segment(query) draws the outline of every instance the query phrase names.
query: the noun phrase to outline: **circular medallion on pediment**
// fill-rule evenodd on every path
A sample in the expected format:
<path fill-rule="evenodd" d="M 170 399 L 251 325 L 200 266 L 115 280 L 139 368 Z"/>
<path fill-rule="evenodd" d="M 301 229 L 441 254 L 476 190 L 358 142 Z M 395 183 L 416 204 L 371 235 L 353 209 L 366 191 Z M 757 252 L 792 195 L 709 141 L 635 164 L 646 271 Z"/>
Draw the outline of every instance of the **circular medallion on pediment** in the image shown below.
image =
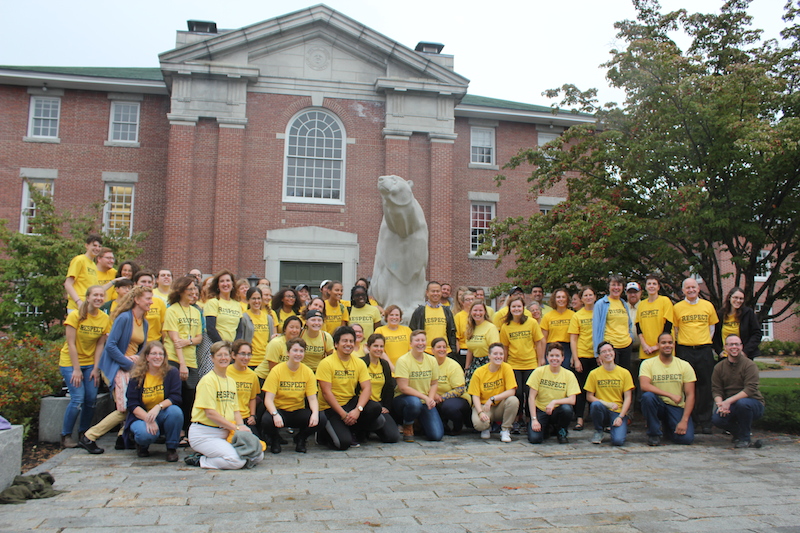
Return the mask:
<path fill-rule="evenodd" d="M 316 46 L 309 48 L 306 54 L 306 62 L 311 69 L 318 70 L 323 70 L 329 67 L 330 59 L 330 53 L 326 48 L 319 46 Z"/>

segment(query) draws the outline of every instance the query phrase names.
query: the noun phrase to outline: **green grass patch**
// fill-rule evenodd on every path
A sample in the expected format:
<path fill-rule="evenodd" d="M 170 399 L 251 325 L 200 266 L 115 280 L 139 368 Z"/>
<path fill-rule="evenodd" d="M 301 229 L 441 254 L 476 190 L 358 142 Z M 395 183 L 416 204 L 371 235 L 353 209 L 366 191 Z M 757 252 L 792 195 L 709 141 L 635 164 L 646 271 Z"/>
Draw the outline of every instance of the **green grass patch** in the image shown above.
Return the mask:
<path fill-rule="evenodd" d="M 760 371 L 767 370 L 778 370 L 783 369 L 783 365 L 776 363 L 766 363 L 758 361 L 755 362 L 757 366 Z"/>
<path fill-rule="evenodd" d="M 760 378 L 760 390 L 765 399 L 766 405 L 764 416 L 755 422 L 755 426 L 762 429 L 796 434 L 800 434 L 800 378 Z"/>
<path fill-rule="evenodd" d="M 800 365 L 800 357 L 794 356 L 786 356 L 788 357 L 783 357 L 783 361 L 788 365 L 796 366 Z"/>

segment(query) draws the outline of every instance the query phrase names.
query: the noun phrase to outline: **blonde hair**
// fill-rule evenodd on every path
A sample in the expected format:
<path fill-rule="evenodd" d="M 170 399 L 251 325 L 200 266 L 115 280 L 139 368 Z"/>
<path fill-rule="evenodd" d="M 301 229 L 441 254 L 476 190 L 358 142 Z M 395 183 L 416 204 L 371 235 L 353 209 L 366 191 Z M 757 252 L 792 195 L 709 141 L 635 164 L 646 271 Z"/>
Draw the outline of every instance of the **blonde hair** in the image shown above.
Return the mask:
<path fill-rule="evenodd" d="M 134 307 L 136 298 L 140 297 L 146 293 L 153 293 L 152 288 L 140 286 L 137 286 L 132 288 L 130 292 L 122 298 L 114 312 L 112 314 L 111 319 L 114 320 L 121 314 L 130 310 Z"/>
<path fill-rule="evenodd" d="M 140 388 L 144 383 L 145 377 L 148 371 L 148 364 L 147 357 L 153 348 L 160 348 L 164 354 L 164 361 L 155 376 L 159 378 L 163 381 L 170 370 L 170 366 L 168 361 L 168 357 L 163 345 L 160 341 L 152 341 L 147 343 L 141 355 L 136 363 L 130 373 L 130 379 L 136 379 Z"/>
<path fill-rule="evenodd" d="M 90 305 L 88 300 L 91 292 L 95 289 L 99 289 L 104 292 L 103 287 L 99 285 L 92 285 L 87 289 L 86 293 L 79 310 L 79 323 L 84 321 L 87 317 L 89 312 L 89 307 Z"/>
<path fill-rule="evenodd" d="M 488 314 L 487 309 L 483 300 L 475 300 L 469 309 L 468 314 L 468 320 L 467 325 L 465 331 L 465 338 L 470 339 L 472 338 L 476 325 L 476 324 L 472 315 L 472 310 L 476 305 L 480 305 L 484 307 L 485 318 Z"/>

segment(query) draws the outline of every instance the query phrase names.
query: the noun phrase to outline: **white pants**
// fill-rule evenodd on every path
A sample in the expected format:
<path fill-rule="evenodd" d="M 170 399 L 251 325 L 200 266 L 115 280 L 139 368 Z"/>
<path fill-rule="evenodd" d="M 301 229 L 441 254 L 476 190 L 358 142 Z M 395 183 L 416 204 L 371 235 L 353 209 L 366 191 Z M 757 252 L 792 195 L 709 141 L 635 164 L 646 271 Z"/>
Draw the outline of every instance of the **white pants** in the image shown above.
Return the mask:
<path fill-rule="evenodd" d="M 189 439 L 192 449 L 201 454 L 200 466 L 204 468 L 229 470 L 242 469 L 246 463 L 245 459 L 240 458 L 234 447 L 226 440 L 230 431 L 226 429 L 206 426 L 196 423 L 191 423 L 189 430 Z M 254 462 L 258 464 L 263 458 L 263 451 Z"/>

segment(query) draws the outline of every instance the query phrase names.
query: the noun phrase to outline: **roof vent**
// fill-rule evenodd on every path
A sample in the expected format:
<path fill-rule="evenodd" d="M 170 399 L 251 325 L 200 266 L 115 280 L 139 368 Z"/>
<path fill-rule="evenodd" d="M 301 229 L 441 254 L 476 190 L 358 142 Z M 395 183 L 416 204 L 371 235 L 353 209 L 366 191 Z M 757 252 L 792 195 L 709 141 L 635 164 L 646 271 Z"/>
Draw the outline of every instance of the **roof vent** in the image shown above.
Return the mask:
<path fill-rule="evenodd" d="M 217 26 L 215 22 L 211 21 L 187 20 L 188 32 L 217 34 Z"/>
<path fill-rule="evenodd" d="M 440 54 L 445 45 L 439 43 L 431 42 L 427 42 L 421 41 L 415 46 L 415 51 L 420 52 L 434 54 Z"/>

